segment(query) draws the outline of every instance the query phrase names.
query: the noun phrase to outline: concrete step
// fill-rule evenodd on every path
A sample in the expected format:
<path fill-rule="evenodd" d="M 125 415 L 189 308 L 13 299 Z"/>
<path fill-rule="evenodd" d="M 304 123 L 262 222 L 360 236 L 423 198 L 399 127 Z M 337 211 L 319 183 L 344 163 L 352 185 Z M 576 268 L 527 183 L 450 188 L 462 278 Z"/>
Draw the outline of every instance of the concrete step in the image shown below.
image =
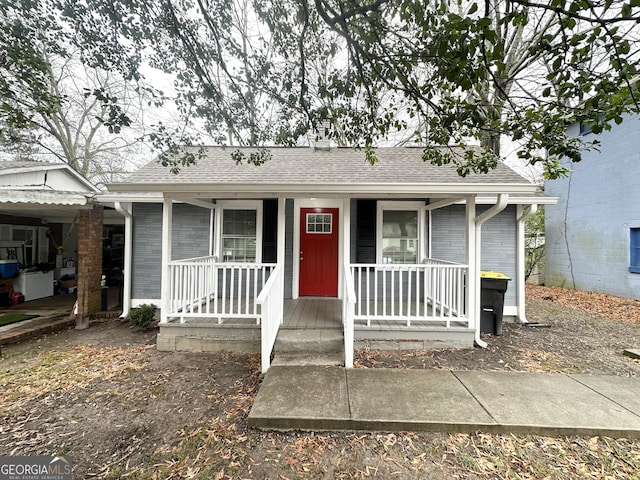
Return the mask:
<path fill-rule="evenodd" d="M 318 353 L 314 354 L 296 353 L 276 353 L 276 354 L 271 365 L 274 366 L 344 366 L 344 355 L 340 352 L 330 352 L 322 354 Z"/>
<path fill-rule="evenodd" d="M 335 352 L 336 353 L 344 353 L 344 339 L 342 330 L 324 329 L 281 329 L 278 334 L 276 341 L 274 350 L 276 354 L 287 353 L 302 353 L 306 354 L 325 353 Z"/>

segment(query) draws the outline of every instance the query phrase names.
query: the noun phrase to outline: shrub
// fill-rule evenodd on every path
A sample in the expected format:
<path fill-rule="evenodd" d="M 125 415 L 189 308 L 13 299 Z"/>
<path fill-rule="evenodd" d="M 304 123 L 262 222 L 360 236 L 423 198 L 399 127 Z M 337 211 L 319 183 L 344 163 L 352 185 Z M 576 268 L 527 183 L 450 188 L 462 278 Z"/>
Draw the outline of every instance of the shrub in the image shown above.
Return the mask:
<path fill-rule="evenodd" d="M 156 306 L 152 304 L 143 304 L 136 308 L 131 310 L 128 316 L 129 321 L 131 325 L 143 328 L 149 328 L 154 319 L 156 311 Z"/>

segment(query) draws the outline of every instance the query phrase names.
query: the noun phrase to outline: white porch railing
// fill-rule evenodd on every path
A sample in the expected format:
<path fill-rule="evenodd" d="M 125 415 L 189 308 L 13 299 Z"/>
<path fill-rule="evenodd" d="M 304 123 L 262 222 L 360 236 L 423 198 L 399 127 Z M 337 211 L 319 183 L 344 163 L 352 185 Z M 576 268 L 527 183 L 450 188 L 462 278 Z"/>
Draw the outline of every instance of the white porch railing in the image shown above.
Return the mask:
<path fill-rule="evenodd" d="M 170 296 L 168 303 L 167 320 L 178 319 L 182 324 L 188 319 L 216 319 L 220 324 L 226 319 L 255 319 L 259 325 L 261 318 L 261 313 L 257 307 L 256 300 L 275 268 L 276 264 L 226 263 L 218 263 L 216 256 L 209 256 L 169 262 L 169 274 Z"/>
<path fill-rule="evenodd" d="M 452 321 L 457 321 L 456 326 L 470 326 L 466 310 L 465 287 L 465 277 L 468 266 L 434 259 L 426 259 L 423 264 L 354 264 L 350 266 L 356 300 L 354 311 L 354 321 L 365 323 L 370 327 L 371 321 L 390 322 L 403 322 L 407 327 L 414 323 L 443 325 L 450 329 Z"/>
<path fill-rule="evenodd" d="M 267 282 L 257 298 L 255 303 L 260 306 L 261 314 L 261 364 L 262 372 L 266 373 L 270 365 L 270 358 L 280 326 L 284 319 L 284 265 L 278 264 L 271 274 Z"/>

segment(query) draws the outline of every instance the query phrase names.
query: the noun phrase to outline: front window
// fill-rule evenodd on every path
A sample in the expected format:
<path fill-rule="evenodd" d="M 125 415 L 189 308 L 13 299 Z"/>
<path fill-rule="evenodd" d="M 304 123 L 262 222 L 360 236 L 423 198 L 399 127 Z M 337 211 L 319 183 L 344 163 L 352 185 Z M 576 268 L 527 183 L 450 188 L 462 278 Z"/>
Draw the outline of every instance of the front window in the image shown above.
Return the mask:
<path fill-rule="evenodd" d="M 257 259 L 256 255 L 257 237 L 257 211 L 254 209 L 225 209 L 223 213 L 223 261 L 228 262 L 248 262 L 255 263 Z"/>
<path fill-rule="evenodd" d="M 629 271 L 632 273 L 640 273 L 640 228 L 630 228 L 630 260 Z"/>
<path fill-rule="evenodd" d="M 404 208 L 399 205 L 381 205 L 381 232 L 379 229 L 379 262 L 387 264 L 414 264 L 419 263 L 420 247 L 420 237 L 422 208 Z"/>

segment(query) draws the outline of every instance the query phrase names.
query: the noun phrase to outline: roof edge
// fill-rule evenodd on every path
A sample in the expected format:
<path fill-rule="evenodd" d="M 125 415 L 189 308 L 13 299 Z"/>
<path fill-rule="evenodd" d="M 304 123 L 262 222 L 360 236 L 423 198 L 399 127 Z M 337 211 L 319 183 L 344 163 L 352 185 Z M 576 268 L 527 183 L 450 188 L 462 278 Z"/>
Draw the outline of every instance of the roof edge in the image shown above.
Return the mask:
<path fill-rule="evenodd" d="M 6 175 L 38 171 L 62 170 L 66 170 L 77 180 L 84 184 L 92 192 L 98 192 L 102 191 L 82 175 L 71 167 L 66 163 L 61 163 L 57 164 L 51 163 L 47 163 L 33 162 L 34 166 L 16 167 L 10 167 L 6 169 L 0 169 L 0 175 Z"/>
<path fill-rule="evenodd" d="M 166 193 L 234 193 L 238 194 L 247 193 L 268 193 L 272 194 L 307 193 L 316 195 L 324 193 L 343 193 L 347 195 L 351 193 L 392 194 L 396 193 L 411 194 L 445 193 L 460 194 L 494 194 L 503 193 L 534 194 L 538 188 L 537 184 L 529 183 L 477 183 L 436 183 L 430 184 L 396 183 L 392 184 L 384 183 L 349 184 L 312 183 L 299 185 L 285 183 L 259 184 L 238 184 L 234 183 L 216 184 L 197 184 L 163 183 L 146 184 L 136 183 L 119 183 L 109 184 L 108 191 L 112 193 L 120 192 L 143 193 L 153 192 Z"/>

